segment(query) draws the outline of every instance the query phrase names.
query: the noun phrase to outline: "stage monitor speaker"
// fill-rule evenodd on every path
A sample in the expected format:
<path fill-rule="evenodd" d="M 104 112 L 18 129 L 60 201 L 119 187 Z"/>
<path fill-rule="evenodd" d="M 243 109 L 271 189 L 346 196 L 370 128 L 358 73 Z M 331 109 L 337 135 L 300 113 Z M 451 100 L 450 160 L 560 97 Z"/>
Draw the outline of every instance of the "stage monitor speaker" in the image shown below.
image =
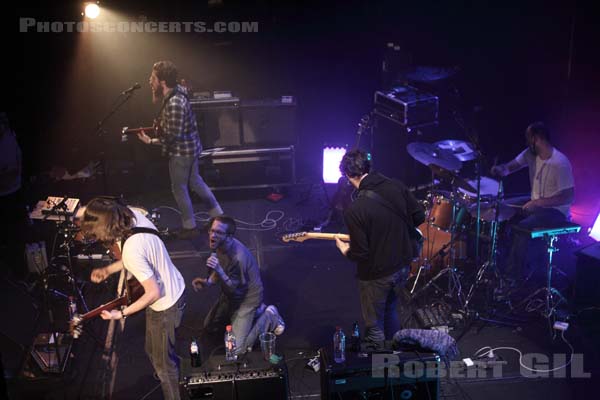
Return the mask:
<path fill-rule="evenodd" d="M 394 398 L 418 400 L 435 400 L 439 398 L 439 356 L 433 353 L 400 352 L 395 355 L 393 351 L 383 352 L 365 353 L 347 352 L 345 363 L 336 363 L 333 359 L 331 349 L 323 347 L 320 351 L 321 396 L 321 400 L 344 400 L 368 398 L 391 398 L 390 394 L 395 394 Z"/>
<path fill-rule="evenodd" d="M 201 142 L 204 148 L 225 147 L 239 147 L 242 143 L 240 119 L 240 112 L 238 107 L 220 107 L 196 109 L 196 115 Z"/>
<path fill-rule="evenodd" d="M 574 293 L 574 304 L 578 306 L 600 306 L 600 292 L 598 289 L 600 286 L 600 242 L 597 242 L 583 248 L 576 252 L 577 260 Z"/>
<path fill-rule="evenodd" d="M 297 138 L 295 122 L 296 107 L 295 103 L 283 103 L 278 100 L 255 100 L 242 102 L 243 124 L 243 139 L 244 145 L 265 147 L 266 146 L 291 146 L 297 144 Z"/>
<path fill-rule="evenodd" d="M 247 400 L 260 400 L 264 399 L 277 400 L 287 400 L 289 392 L 287 374 L 287 370 L 284 364 L 273 365 L 263 359 L 261 352 L 248 353 L 236 362 L 228 362 L 224 360 L 224 356 L 212 356 L 199 368 L 185 367 L 190 364 L 189 360 L 182 362 L 182 384 L 189 399 Z"/>

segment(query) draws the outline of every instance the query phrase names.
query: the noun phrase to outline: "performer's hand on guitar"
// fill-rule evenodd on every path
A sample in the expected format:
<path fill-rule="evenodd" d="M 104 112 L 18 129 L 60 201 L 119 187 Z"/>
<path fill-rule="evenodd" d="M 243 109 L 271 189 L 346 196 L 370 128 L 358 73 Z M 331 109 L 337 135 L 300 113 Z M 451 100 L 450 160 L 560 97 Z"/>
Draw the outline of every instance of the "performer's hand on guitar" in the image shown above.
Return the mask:
<path fill-rule="evenodd" d="M 207 278 L 203 278 L 197 277 L 198 278 L 194 278 L 192 282 L 192 286 L 194 290 L 196 292 L 209 286 L 208 280 Z"/>
<path fill-rule="evenodd" d="M 144 130 L 141 131 L 137 133 L 137 137 L 143 142 L 146 144 L 151 144 L 152 142 L 152 141 L 151 137 L 146 134 Z"/>
<path fill-rule="evenodd" d="M 119 310 L 110 310 L 112 311 L 103 310 L 100 315 L 101 318 L 105 320 L 117 320 L 122 319 L 122 312 Z"/>
<path fill-rule="evenodd" d="M 350 244 L 347 242 L 342 241 L 336 234 L 335 238 L 336 244 L 337 247 L 344 256 L 347 255 L 347 254 L 350 249 Z"/>
<path fill-rule="evenodd" d="M 103 281 L 110 275 L 108 270 L 106 269 L 108 268 L 97 268 L 99 269 L 94 269 L 91 274 L 91 278 L 90 278 L 93 283 L 99 283 Z"/>

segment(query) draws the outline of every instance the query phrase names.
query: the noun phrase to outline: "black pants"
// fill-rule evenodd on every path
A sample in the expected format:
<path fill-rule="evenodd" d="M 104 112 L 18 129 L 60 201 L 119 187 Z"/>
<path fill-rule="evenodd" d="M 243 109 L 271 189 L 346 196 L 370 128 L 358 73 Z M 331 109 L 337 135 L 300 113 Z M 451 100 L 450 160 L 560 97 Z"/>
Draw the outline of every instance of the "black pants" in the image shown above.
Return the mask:
<path fill-rule="evenodd" d="M 401 294 L 407 279 L 410 271 L 410 267 L 403 267 L 400 271 L 388 276 L 372 280 L 359 280 L 359 291 L 362 314 L 365 325 L 364 339 L 367 341 L 380 342 L 386 339 L 391 339 L 394 333 L 400 329 L 400 324 L 398 319 L 397 306 L 399 299 L 404 298 Z"/>

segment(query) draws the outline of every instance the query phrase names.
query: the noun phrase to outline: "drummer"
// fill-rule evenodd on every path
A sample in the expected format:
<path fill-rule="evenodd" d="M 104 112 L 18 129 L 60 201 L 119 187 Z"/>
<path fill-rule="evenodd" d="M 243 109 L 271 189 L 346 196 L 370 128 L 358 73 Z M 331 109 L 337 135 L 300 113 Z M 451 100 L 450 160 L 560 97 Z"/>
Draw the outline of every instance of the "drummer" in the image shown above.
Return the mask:
<path fill-rule="evenodd" d="M 571 164 L 566 156 L 551 144 L 548 130 L 542 122 L 534 122 L 527 127 L 525 135 L 528 147 L 508 163 L 492 166 L 491 174 L 504 177 L 528 166 L 531 189 L 531 199 L 522 206 L 522 218 L 516 225 L 521 228 L 529 229 L 556 225 L 566 221 L 570 216 L 569 212 L 574 196 L 574 182 Z M 517 274 L 510 276 L 517 280 L 524 270 L 529 239 L 529 235 L 516 229 L 507 265 L 507 272 Z"/>

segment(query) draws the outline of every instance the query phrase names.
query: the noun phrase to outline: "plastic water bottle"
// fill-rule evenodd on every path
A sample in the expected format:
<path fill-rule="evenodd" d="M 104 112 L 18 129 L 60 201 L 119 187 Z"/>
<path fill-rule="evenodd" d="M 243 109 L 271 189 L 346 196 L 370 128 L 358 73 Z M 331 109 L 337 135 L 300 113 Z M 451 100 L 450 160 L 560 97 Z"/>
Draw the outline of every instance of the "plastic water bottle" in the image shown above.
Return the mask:
<path fill-rule="evenodd" d="M 192 338 L 192 340 L 190 344 L 190 354 L 191 366 L 195 368 L 196 367 L 200 367 L 201 365 L 201 361 L 198 344 L 195 338 Z"/>
<path fill-rule="evenodd" d="M 236 340 L 235 336 L 232 331 L 232 326 L 228 324 L 226 328 L 225 339 L 225 357 L 227 361 L 234 361 L 237 359 L 236 348 Z"/>
<path fill-rule="evenodd" d="M 77 305 L 73 296 L 69 296 L 68 299 L 68 304 L 69 320 L 72 320 L 73 318 L 77 313 Z"/>
<path fill-rule="evenodd" d="M 358 322 L 354 322 L 352 331 L 351 342 L 352 351 L 357 352 L 361 351 L 360 350 L 360 331 L 359 327 Z"/>
<path fill-rule="evenodd" d="M 345 360 L 345 350 L 346 340 L 345 335 L 340 326 L 336 326 L 336 331 L 333 337 L 334 355 L 334 361 L 337 363 L 343 363 Z"/>

